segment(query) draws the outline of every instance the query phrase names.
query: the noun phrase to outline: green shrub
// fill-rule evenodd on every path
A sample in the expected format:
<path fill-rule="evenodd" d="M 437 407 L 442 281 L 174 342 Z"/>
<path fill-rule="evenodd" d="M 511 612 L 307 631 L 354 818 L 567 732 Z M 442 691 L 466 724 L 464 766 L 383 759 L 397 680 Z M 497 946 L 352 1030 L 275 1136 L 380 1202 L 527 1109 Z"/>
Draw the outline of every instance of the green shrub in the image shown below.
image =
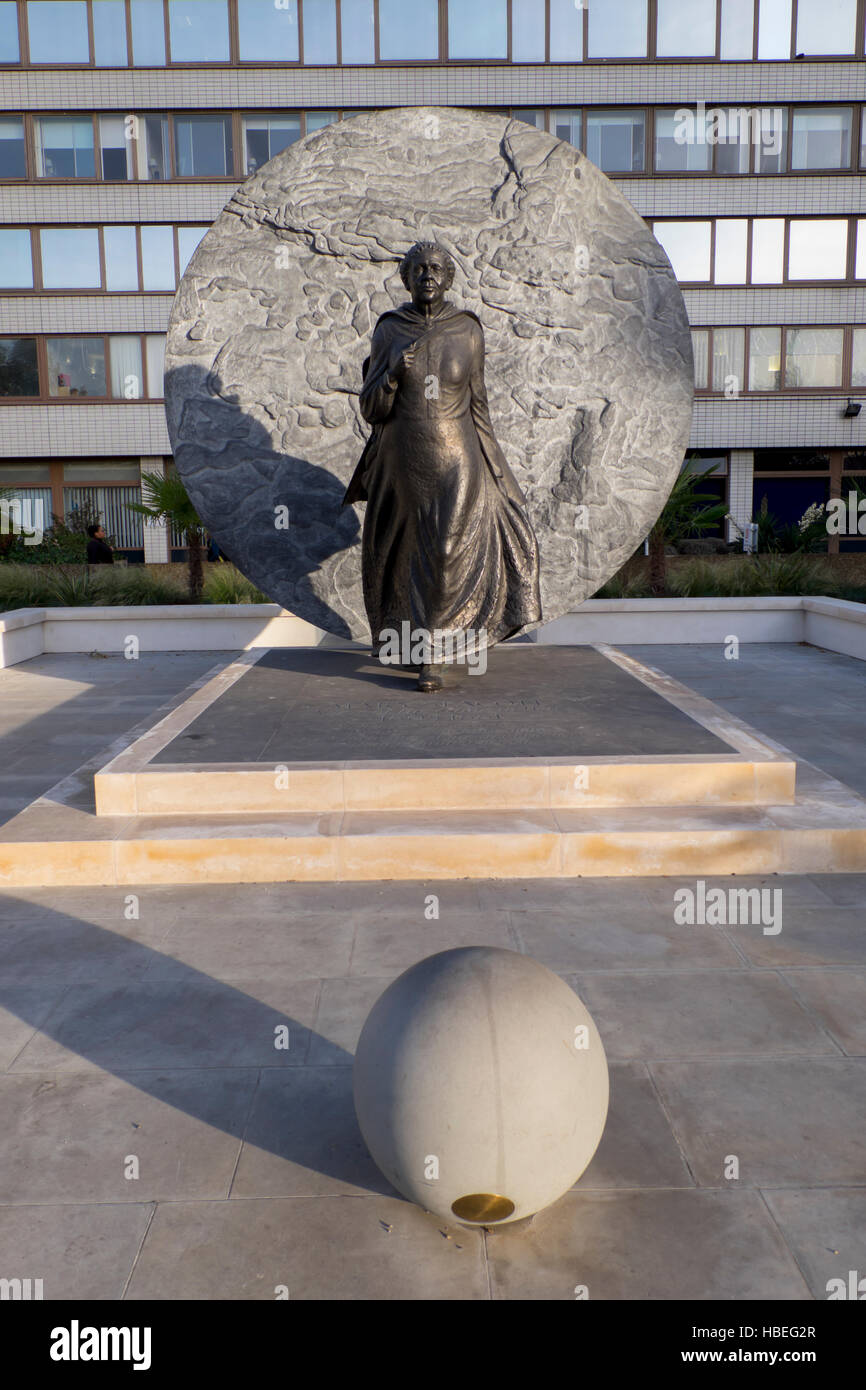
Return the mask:
<path fill-rule="evenodd" d="M 619 573 L 611 578 L 593 597 L 600 598 L 620 599 L 650 596 L 651 592 L 648 576 L 644 570 L 640 570 L 627 574 Z"/>
<path fill-rule="evenodd" d="M 53 568 L 48 580 L 49 593 L 53 596 L 52 602 L 54 606 L 68 607 L 73 606 L 92 606 L 99 603 L 98 587 L 87 570 L 68 570 L 61 568 Z"/>
<path fill-rule="evenodd" d="M 189 603 L 189 596 L 186 586 L 170 573 L 163 573 L 140 566 L 121 568 L 106 566 L 94 573 L 98 595 L 97 602 L 109 606 L 173 605 Z"/>
<path fill-rule="evenodd" d="M 113 606 L 174 605 L 190 603 L 189 592 L 181 577 L 175 572 L 136 566 L 65 567 L 52 564 L 0 564 L 0 611 L 7 612 L 15 609 L 52 606 Z M 266 596 L 231 565 L 223 563 L 210 569 L 205 586 L 204 601 L 213 604 L 240 604 L 269 602 Z"/>
<path fill-rule="evenodd" d="M 7 612 L 18 608 L 39 608 L 56 603 L 51 591 L 50 580 L 51 571 L 44 567 L 8 563 L 0 566 L 0 609 Z"/>
<path fill-rule="evenodd" d="M 716 596 L 719 592 L 719 584 L 716 572 L 722 566 L 715 566 L 702 559 L 695 559 L 685 565 L 668 571 L 668 593 L 678 597 L 699 597 Z M 733 567 L 726 564 L 725 570 Z"/>
<path fill-rule="evenodd" d="M 71 529 L 55 515 L 51 526 L 44 533 L 43 540 L 37 545 L 26 545 L 23 536 L 16 535 L 12 544 L 5 549 L 2 558 L 4 564 L 35 566 L 74 564 L 86 564 L 87 535 Z"/>
<path fill-rule="evenodd" d="M 231 564 L 224 562 L 211 567 L 205 580 L 203 596 L 205 602 L 211 604 L 243 604 L 266 603 L 271 601 Z"/>
<path fill-rule="evenodd" d="M 673 595 L 685 597 L 749 597 L 783 595 L 792 596 L 812 594 L 836 596 L 839 586 L 830 565 L 802 552 L 737 557 L 721 564 L 710 564 L 704 560 L 696 560 L 680 568 L 672 575 L 669 590 Z"/>

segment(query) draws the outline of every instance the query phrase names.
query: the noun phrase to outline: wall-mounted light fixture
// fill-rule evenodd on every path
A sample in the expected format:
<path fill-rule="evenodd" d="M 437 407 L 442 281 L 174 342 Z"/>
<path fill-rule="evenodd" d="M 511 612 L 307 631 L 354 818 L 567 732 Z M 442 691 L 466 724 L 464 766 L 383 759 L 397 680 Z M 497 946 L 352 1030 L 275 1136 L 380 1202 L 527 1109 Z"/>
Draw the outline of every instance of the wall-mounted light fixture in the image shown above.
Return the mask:
<path fill-rule="evenodd" d="M 856 418 L 861 413 L 861 403 L 852 401 L 849 399 L 845 409 L 843 412 L 843 418 Z"/>

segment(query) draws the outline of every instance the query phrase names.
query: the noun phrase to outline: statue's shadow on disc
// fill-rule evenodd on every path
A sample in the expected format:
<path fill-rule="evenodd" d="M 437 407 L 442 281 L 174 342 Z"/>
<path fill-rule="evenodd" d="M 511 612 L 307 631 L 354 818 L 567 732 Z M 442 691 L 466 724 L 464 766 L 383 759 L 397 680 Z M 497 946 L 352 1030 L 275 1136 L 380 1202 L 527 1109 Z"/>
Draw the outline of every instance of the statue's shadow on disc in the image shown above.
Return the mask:
<path fill-rule="evenodd" d="M 214 373 L 199 365 L 191 364 L 170 369 L 164 378 L 167 412 L 174 425 L 172 432 L 176 465 L 202 521 L 226 557 L 266 594 L 298 616 L 333 635 L 351 640 L 352 634 L 347 620 L 315 590 L 310 577 L 329 567 L 339 590 L 341 561 L 333 565 L 333 556 L 345 553 L 347 566 L 361 561 L 348 558 L 359 538 L 361 527 L 353 508 L 341 506 L 346 486 L 336 475 L 300 456 L 278 452 L 265 425 L 245 411 Z M 347 572 L 345 589 L 352 587 Z"/>

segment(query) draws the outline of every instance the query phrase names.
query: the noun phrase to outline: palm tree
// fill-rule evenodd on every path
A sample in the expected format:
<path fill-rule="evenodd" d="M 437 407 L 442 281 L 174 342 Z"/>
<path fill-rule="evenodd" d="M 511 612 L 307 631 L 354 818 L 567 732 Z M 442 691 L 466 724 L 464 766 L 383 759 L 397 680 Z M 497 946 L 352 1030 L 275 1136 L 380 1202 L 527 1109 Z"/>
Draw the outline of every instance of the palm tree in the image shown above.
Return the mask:
<path fill-rule="evenodd" d="M 188 551 L 188 587 L 191 600 L 196 603 L 201 602 L 203 586 L 203 559 L 205 529 L 192 504 L 182 480 L 174 470 L 165 474 L 142 473 L 143 502 L 127 504 L 130 509 L 155 521 L 164 521 L 184 535 Z"/>
<path fill-rule="evenodd" d="M 680 473 L 658 519 L 649 534 L 649 578 L 653 595 L 663 596 L 666 589 L 666 547 L 687 536 L 696 534 L 716 526 L 727 514 L 727 504 L 716 500 L 715 494 L 698 492 L 697 488 L 715 471 L 713 465 L 701 473 L 686 469 Z M 713 503 L 708 506 L 700 506 L 701 503 Z"/>

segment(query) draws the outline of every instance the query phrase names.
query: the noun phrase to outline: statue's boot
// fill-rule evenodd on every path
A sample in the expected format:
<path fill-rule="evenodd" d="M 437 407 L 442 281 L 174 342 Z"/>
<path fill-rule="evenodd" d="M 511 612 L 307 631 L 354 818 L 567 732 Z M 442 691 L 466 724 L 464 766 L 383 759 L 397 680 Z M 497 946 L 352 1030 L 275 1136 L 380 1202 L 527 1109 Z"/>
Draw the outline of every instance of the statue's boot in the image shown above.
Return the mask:
<path fill-rule="evenodd" d="M 444 683 L 442 672 L 442 663 L 438 664 L 423 664 L 421 668 L 417 684 L 417 689 L 422 692 L 432 692 L 442 690 Z"/>

